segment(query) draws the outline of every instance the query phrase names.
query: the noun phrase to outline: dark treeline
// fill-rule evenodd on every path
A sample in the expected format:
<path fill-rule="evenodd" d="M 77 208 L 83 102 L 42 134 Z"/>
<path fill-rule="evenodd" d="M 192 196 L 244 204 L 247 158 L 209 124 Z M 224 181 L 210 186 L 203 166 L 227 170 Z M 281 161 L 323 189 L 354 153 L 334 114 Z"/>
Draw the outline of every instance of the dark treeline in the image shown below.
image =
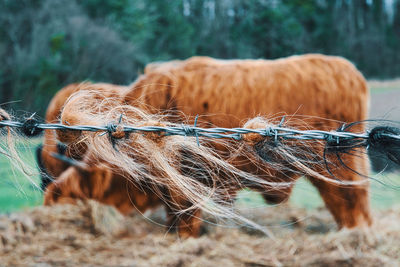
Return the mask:
<path fill-rule="evenodd" d="M 147 62 L 160 60 L 181 59 L 196 55 L 207 55 L 219 58 L 266 58 L 270 59 L 297 54 L 313 52 L 344 56 L 354 62 L 368 78 L 389 78 L 400 76 L 400 0 L 287 0 L 89 0 L 0 0 L 0 103 L 19 100 L 9 105 L 14 109 L 33 111 L 43 114 L 49 100 L 56 91 L 67 83 L 85 80 L 101 81 L 122 84 L 131 83 Z"/>

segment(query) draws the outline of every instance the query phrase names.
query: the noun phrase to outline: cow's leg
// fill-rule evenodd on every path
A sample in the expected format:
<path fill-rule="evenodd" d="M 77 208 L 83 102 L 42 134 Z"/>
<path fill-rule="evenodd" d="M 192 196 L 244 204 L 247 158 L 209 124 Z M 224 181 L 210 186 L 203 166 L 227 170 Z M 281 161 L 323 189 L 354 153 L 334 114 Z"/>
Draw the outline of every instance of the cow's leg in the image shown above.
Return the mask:
<path fill-rule="evenodd" d="M 168 220 L 167 224 L 169 228 L 169 230 L 173 230 L 177 232 L 179 236 L 183 238 L 194 237 L 199 237 L 201 233 L 201 228 L 202 224 L 201 217 L 201 213 L 200 209 L 195 209 L 181 213 L 177 210 L 175 208 L 171 209 L 172 208 L 167 208 L 167 214 Z"/>
<path fill-rule="evenodd" d="M 339 228 L 349 228 L 367 226 L 371 225 L 372 221 L 370 213 L 369 200 L 369 183 L 363 175 L 368 175 L 368 162 L 365 153 L 365 149 L 359 149 L 351 154 L 354 155 L 344 154 L 340 156 L 343 162 L 340 162 L 336 155 L 328 155 L 328 161 L 330 161 L 329 167 L 331 174 L 326 171 L 320 173 L 333 179 L 337 179 L 345 181 L 364 181 L 365 183 L 358 185 L 338 185 L 324 181 L 315 177 L 308 177 L 312 184 L 317 187 L 322 198 L 337 223 Z M 347 167 L 343 166 L 344 163 Z"/>
<path fill-rule="evenodd" d="M 185 199 L 181 193 L 176 192 L 169 190 L 168 202 L 166 207 L 167 213 L 168 226 L 170 230 L 174 230 L 178 232 L 179 236 L 183 238 L 194 237 L 199 237 L 201 233 L 202 220 L 201 219 L 201 212 L 199 208 L 188 209 L 193 205 Z M 183 209 L 186 212 L 182 212 Z"/>

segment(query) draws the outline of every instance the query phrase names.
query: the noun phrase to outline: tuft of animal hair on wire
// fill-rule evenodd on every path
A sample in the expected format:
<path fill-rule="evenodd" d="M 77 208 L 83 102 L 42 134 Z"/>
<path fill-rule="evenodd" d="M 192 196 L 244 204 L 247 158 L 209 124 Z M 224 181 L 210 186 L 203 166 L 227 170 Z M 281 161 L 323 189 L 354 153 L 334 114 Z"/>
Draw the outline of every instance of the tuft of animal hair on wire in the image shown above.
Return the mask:
<path fill-rule="evenodd" d="M 129 125 L 118 125 L 114 123 L 108 123 L 103 126 L 93 125 L 80 125 L 50 124 L 40 123 L 32 116 L 24 121 L 20 121 L 4 120 L 0 121 L 0 127 L 5 126 L 13 128 L 19 128 L 21 133 L 27 136 L 34 136 L 39 134 L 45 129 L 59 130 L 101 132 L 108 133 L 110 136 L 119 126 L 119 130 L 127 134 L 131 133 L 140 132 L 146 133 L 153 132 L 168 135 L 195 136 L 198 144 L 199 137 L 210 138 L 226 138 L 241 141 L 246 134 L 257 134 L 264 137 L 273 137 L 276 144 L 278 140 L 301 140 L 305 141 L 309 140 L 316 141 L 320 140 L 325 142 L 326 149 L 325 152 L 336 154 L 340 160 L 340 154 L 348 153 L 358 147 L 365 147 L 377 150 L 381 154 L 385 156 L 396 164 L 400 164 L 400 129 L 396 127 L 386 126 L 377 126 L 368 132 L 364 133 L 353 133 L 345 130 L 350 126 L 345 129 L 334 131 L 308 130 L 300 130 L 278 126 L 273 126 L 269 125 L 265 128 L 254 129 L 242 128 L 203 128 L 195 126 L 185 125 L 162 126 L 158 125 L 135 126 Z M 111 142 L 116 139 L 110 138 Z"/>
<path fill-rule="evenodd" d="M 400 165 L 400 127 L 382 125 L 376 126 L 367 132 L 359 133 L 350 132 L 350 126 L 355 123 L 348 124 L 345 129 L 339 129 L 335 131 L 311 130 L 300 130 L 293 128 L 284 127 L 280 125 L 268 125 L 267 127 L 254 129 L 246 128 L 223 128 L 219 127 L 211 128 L 203 128 L 193 125 L 176 124 L 167 126 L 155 125 L 147 125 L 143 126 L 131 125 L 124 125 L 113 122 L 102 125 L 72 125 L 57 123 L 41 123 L 32 116 L 27 119 L 21 121 L 6 119 L 0 120 L 0 128 L 4 127 L 11 128 L 18 128 L 20 133 L 29 137 L 38 135 L 44 130 L 80 131 L 95 132 L 100 132 L 110 135 L 115 132 L 117 128 L 128 135 L 131 133 L 154 133 L 163 134 L 168 136 L 175 135 L 189 137 L 196 137 L 197 142 L 200 137 L 212 139 L 232 139 L 240 142 L 246 134 L 255 134 L 265 137 L 274 138 L 275 143 L 278 140 L 322 141 L 325 142 L 327 152 L 340 154 L 348 152 L 355 148 L 360 147 L 372 148 L 378 151 L 396 164 Z"/>
<path fill-rule="evenodd" d="M 8 161 L 11 167 L 13 172 L 16 170 L 20 170 L 21 174 L 33 185 L 38 189 L 40 189 L 40 187 L 37 183 L 32 177 L 36 174 L 36 168 L 32 168 L 32 166 L 28 165 L 24 159 L 17 146 L 24 146 L 23 137 L 15 138 L 15 136 L 19 136 L 18 132 L 12 127 L 0 123 L 0 155 L 3 155 Z M 0 122 L 7 122 L 12 121 L 13 117 L 4 110 L 0 108 Z M 21 186 L 19 185 L 17 179 L 15 182 L 19 189 L 24 193 Z"/>
<path fill-rule="evenodd" d="M 331 139 L 327 141 L 325 148 L 325 153 L 327 154 L 334 155 L 339 163 L 340 167 L 350 171 L 362 177 L 371 179 L 383 185 L 387 186 L 389 185 L 379 179 L 361 173 L 346 164 L 345 160 L 343 160 L 344 155 L 349 155 L 355 157 L 359 157 L 366 156 L 366 152 L 359 149 L 365 147 L 368 151 L 368 155 L 371 160 L 378 156 L 383 162 L 386 162 L 386 167 L 391 163 L 396 165 L 400 165 L 400 128 L 398 127 L 399 123 L 394 121 L 382 119 L 369 119 L 362 121 L 354 122 L 343 126 L 338 129 L 338 131 L 351 131 L 352 128 L 361 124 L 368 124 L 371 130 L 367 131 L 367 138 L 362 138 L 351 140 L 344 140 L 338 143 Z M 329 171 L 329 164 L 325 164 L 328 171 Z M 385 169 L 378 171 L 380 172 Z"/>

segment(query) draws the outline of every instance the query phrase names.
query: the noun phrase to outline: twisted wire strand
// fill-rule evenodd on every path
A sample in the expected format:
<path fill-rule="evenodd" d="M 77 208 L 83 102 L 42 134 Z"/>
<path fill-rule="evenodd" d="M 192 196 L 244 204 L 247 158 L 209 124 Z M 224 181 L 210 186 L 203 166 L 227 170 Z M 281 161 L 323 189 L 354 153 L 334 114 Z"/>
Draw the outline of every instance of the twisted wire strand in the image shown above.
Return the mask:
<path fill-rule="evenodd" d="M 357 133 L 341 131 L 306 130 L 300 130 L 278 126 L 272 126 L 262 129 L 234 128 L 203 128 L 196 126 L 185 125 L 175 126 L 136 126 L 116 124 L 110 123 L 104 126 L 86 125 L 70 125 L 55 123 L 40 123 L 33 119 L 29 119 L 23 122 L 19 121 L 6 120 L 0 121 L 0 127 L 9 126 L 7 127 L 23 128 L 25 133 L 39 132 L 43 130 L 64 130 L 79 131 L 102 132 L 106 133 L 113 132 L 118 126 L 121 131 L 129 133 L 136 132 L 162 132 L 168 135 L 175 135 L 214 138 L 228 138 L 236 140 L 241 140 L 241 135 L 251 133 L 263 136 L 287 139 L 306 140 L 337 140 L 338 144 L 343 139 L 349 140 L 354 139 L 369 139 L 369 132 Z M 384 136 L 400 140 L 400 135 L 387 133 L 383 133 Z"/>

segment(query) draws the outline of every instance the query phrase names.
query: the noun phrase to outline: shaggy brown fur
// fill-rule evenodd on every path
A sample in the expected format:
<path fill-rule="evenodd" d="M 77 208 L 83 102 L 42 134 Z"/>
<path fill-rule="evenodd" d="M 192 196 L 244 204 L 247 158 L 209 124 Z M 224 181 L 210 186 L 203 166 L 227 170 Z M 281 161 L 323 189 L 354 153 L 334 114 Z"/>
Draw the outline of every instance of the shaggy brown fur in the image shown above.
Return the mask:
<path fill-rule="evenodd" d="M 143 186 L 139 188 L 127 181 L 126 177 L 120 174 L 113 173 L 110 166 L 99 165 L 97 162 L 94 166 L 84 165 L 85 167 L 72 166 L 68 168 L 52 183 L 48 187 L 48 191 L 51 191 L 53 198 L 45 197 L 45 204 L 50 205 L 56 203 L 66 203 L 75 204 L 77 199 L 94 199 L 105 204 L 115 206 L 122 214 L 129 214 L 134 207 L 140 212 L 145 212 L 147 209 L 161 204 L 159 197 L 151 192 L 150 188 Z"/>
<path fill-rule="evenodd" d="M 154 65 L 146 69 L 146 73 L 135 82 L 125 95 L 119 96 L 121 106 L 124 102 L 152 113 L 166 112 L 170 121 L 180 122 L 189 116 L 189 123 L 193 123 L 194 116 L 200 114 L 202 122 L 223 127 L 238 127 L 247 119 L 258 115 L 269 116 L 280 114 L 288 114 L 287 124 L 291 126 L 329 130 L 337 129 L 344 122 L 352 122 L 366 119 L 369 99 L 368 89 L 365 80 L 352 64 L 342 58 L 317 55 L 305 55 L 270 61 L 266 60 L 235 60 L 229 61 L 217 60 L 205 57 L 195 57 L 184 61 Z M 319 176 L 331 177 L 321 165 L 316 165 L 313 172 L 308 172 L 308 178 L 318 189 L 327 207 L 331 212 L 340 227 L 353 227 L 371 224 L 368 196 L 368 187 L 362 184 L 345 187 L 329 183 Z M 251 158 L 248 154 L 231 159 L 232 165 L 243 171 L 253 174 L 266 181 L 293 181 L 301 175 L 295 172 L 283 172 L 279 175 L 271 170 L 268 161 Z M 290 196 L 291 186 L 274 190 L 273 188 L 258 184 L 251 186 L 261 191 L 267 201 L 277 203 L 284 201 Z M 332 174 L 340 179 L 350 181 L 359 181 L 364 178 L 354 172 L 342 167 L 335 158 L 329 156 L 329 161 L 333 163 Z M 361 148 L 358 156 L 347 155 L 343 157 L 344 163 L 352 169 L 360 173 L 367 174 L 367 161 Z M 74 111 L 74 103 L 68 103 L 62 114 L 62 120 L 74 124 L 89 123 Z M 81 136 L 67 132 L 59 132 L 58 138 L 63 142 L 72 143 Z M 247 140 L 251 147 L 256 147 L 260 140 L 255 137 Z M 363 125 L 359 124 L 351 129 L 355 131 L 364 131 Z M 49 189 L 46 193 L 46 199 L 56 199 Z M 248 128 L 256 128 L 257 122 L 249 123 Z M 216 144 L 217 149 L 223 154 L 224 149 Z M 293 117 L 294 113 L 301 123 Z M 191 235 L 196 235 L 197 231 L 193 231 Z M 69 191 L 66 187 L 60 189 Z M 322 153 L 318 146 L 317 150 Z"/>
<path fill-rule="evenodd" d="M 67 162 L 60 160 L 53 156 L 53 153 L 60 154 L 73 159 L 81 160 L 86 148 L 83 143 L 79 146 L 66 146 L 58 141 L 54 130 L 50 130 L 45 132 L 43 145 L 40 149 L 37 158 L 41 170 L 42 180 L 42 188 L 47 190 L 44 202 L 45 205 L 51 205 L 57 203 L 75 203 L 79 199 L 94 199 L 102 203 L 115 206 L 122 214 L 130 214 L 134 209 L 142 213 L 148 209 L 162 204 L 160 198 L 150 188 L 143 185 L 139 187 L 128 180 L 123 175 L 110 171 L 113 167 L 96 163 L 92 160 L 88 162 L 90 156 L 85 157 L 83 166 L 72 166 Z M 73 93 L 90 88 L 92 90 L 99 91 L 106 97 L 114 98 L 125 92 L 130 87 L 111 85 L 113 84 L 100 84 L 83 83 L 68 85 L 59 91 L 53 98 L 49 105 L 46 115 L 46 123 L 58 123 L 60 120 L 61 111 L 66 101 Z M 170 229 L 174 229 L 173 225 L 177 220 L 174 212 L 167 209 Z"/>
<path fill-rule="evenodd" d="M 103 91 L 107 97 L 113 97 L 119 94 L 123 95 L 128 88 L 129 87 L 102 83 L 96 84 L 82 83 L 80 84 L 70 84 L 62 89 L 54 96 L 49 105 L 46 114 L 46 123 L 58 123 L 61 113 L 61 111 L 67 99 L 74 93 L 89 86 L 95 90 Z M 47 175 L 51 177 L 58 177 L 69 165 L 55 158 L 50 154 L 55 153 L 65 154 L 70 157 L 78 159 L 82 156 L 75 153 L 70 148 L 64 152 L 64 145 L 58 142 L 54 130 L 47 130 L 45 133 L 43 146 L 40 152 L 40 157 L 38 157 L 42 170 Z"/>
<path fill-rule="evenodd" d="M 126 99 L 144 98 L 146 104 L 159 109 L 178 110 L 187 115 L 202 115 L 202 120 L 221 127 L 238 127 L 245 120 L 259 115 L 268 116 L 284 113 L 288 115 L 308 115 L 307 127 L 324 130 L 338 129 L 340 122 L 350 122 L 366 120 L 369 102 L 368 88 L 365 80 L 352 64 L 342 58 L 317 55 L 305 55 L 276 60 L 217 60 L 206 57 L 194 57 L 173 66 L 167 65 L 166 70 L 161 67 L 153 68 L 136 82 Z M 351 227 L 371 224 L 369 209 L 368 189 L 364 187 L 342 188 L 309 176 L 310 181 L 316 186 L 329 209 L 340 227 Z M 361 150 L 359 156 L 344 156 L 344 162 L 352 169 L 363 174 L 368 174 L 368 162 Z M 341 179 L 353 181 L 363 179 L 358 174 L 344 168 L 336 168 L 332 173 Z M 280 202 L 289 196 L 290 190 L 273 196 Z M 360 124 L 351 130 L 363 131 L 364 127 Z M 254 166 L 250 166 L 245 170 L 251 172 Z"/>

